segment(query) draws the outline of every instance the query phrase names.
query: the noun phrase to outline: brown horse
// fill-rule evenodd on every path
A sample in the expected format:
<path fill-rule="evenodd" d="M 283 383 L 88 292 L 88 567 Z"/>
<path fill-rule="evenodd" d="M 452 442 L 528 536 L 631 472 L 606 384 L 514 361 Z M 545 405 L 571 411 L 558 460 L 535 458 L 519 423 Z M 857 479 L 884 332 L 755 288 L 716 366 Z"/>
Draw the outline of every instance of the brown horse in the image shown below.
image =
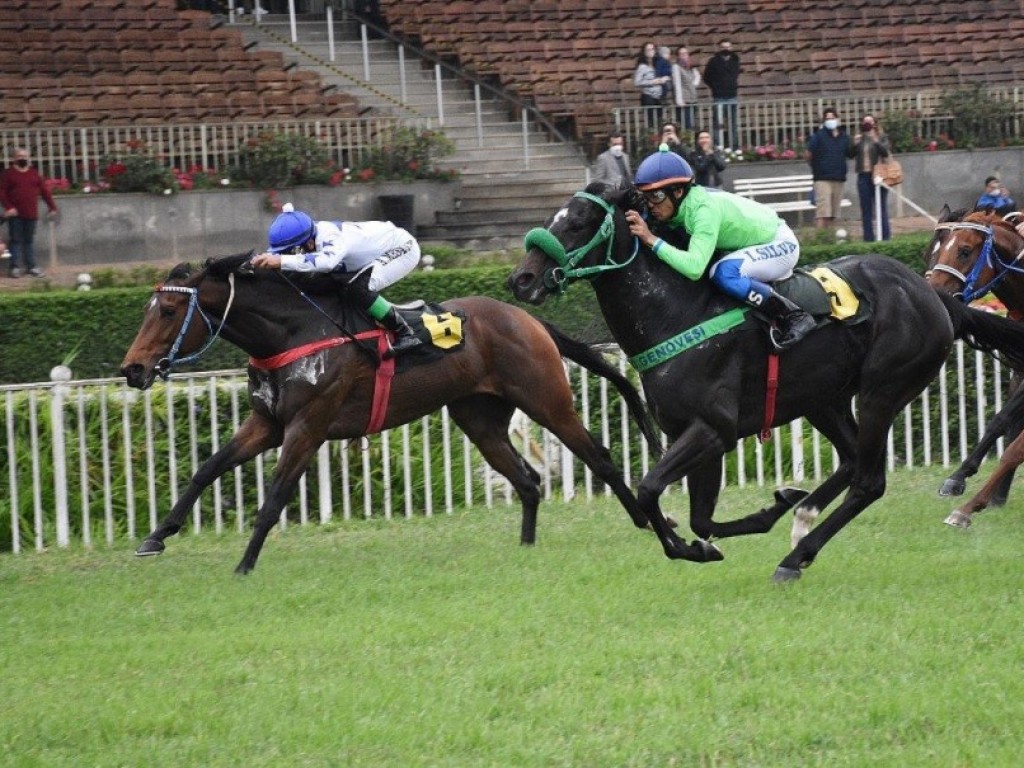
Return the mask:
<path fill-rule="evenodd" d="M 927 279 L 934 288 L 956 294 L 969 302 L 990 291 L 997 295 L 1007 308 L 1018 313 L 1024 311 L 1024 267 L 1019 263 L 1024 251 L 1024 242 L 1011 223 L 989 212 L 974 212 L 959 220 L 940 223 L 936 229 L 944 236 L 936 239 L 937 245 L 930 261 Z M 1019 425 L 1024 406 L 1024 388 L 1019 387 L 988 426 L 980 444 L 962 468 L 965 477 L 975 473 L 984 455 L 1000 435 L 1007 432 L 1015 436 L 1005 450 L 996 469 L 974 496 L 947 516 L 945 522 L 953 527 L 966 528 L 970 526 L 972 516 L 999 499 L 1004 503 L 1009 484 L 1017 468 L 1024 460 L 1024 433 L 1020 432 Z M 944 485 L 945 490 L 956 477 L 955 473 Z"/>
<path fill-rule="evenodd" d="M 995 272 L 981 264 L 975 274 L 976 259 L 965 265 L 964 260 L 969 257 L 969 252 L 944 252 L 943 261 L 939 264 L 939 255 L 950 234 L 971 211 L 967 209 L 953 211 L 947 205 L 941 210 L 932 238 L 925 252 L 927 266 L 925 274 L 927 280 L 934 288 L 957 296 L 968 303 L 989 289 L 1010 311 L 1011 318 L 1024 319 L 1024 279 L 1010 271 L 1004 271 L 1001 278 L 993 282 Z M 940 496 L 961 496 L 965 492 L 968 479 L 977 473 L 986 456 L 1000 438 L 1015 439 L 1024 424 L 1024 391 L 1021 387 L 1022 375 L 1014 370 L 1008 385 L 1008 399 L 1004 406 L 988 423 L 982 437 L 964 460 L 943 482 L 938 492 Z M 1013 478 L 1013 471 L 1003 475 L 1002 482 L 989 499 L 989 506 L 1000 507 L 1006 504 Z M 990 215 L 976 217 L 973 222 L 985 225 L 1001 218 L 986 211 Z"/>
<path fill-rule="evenodd" d="M 201 466 L 170 513 L 137 549 L 139 555 L 160 554 L 166 537 L 178 532 L 199 495 L 220 476 L 268 450 L 282 447 L 269 492 L 256 518 L 250 541 L 236 572 L 251 572 L 264 542 L 320 445 L 327 440 L 353 438 L 404 424 L 447 406 L 450 414 L 492 467 L 510 481 L 522 503 L 521 543 L 534 543 L 540 478 L 509 440 L 509 422 L 516 408 L 553 433 L 602 480 L 610 486 L 638 528 L 648 522 L 606 449 L 593 439 L 576 413 L 562 362 L 563 355 L 615 383 L 653 447 L 658 439 L 639 394 L 619 371 L 589 346 L 572 340 L 518 308 L 484 297 L 457 298 L 441 305 L 446 311 L 464 314 L 461 345 L 418 365 L 401 360 L 390 384 L 390 398 L 374 429 L 368 429 L 374 402 L 377 356 L 353 336 L 339 337 L 345 301 L 329 278 L 304 278 L 301 288 L 279 272 L 255 273 L 248 267 L 249 253 L 210 261 L 201 270 L 178 264 L 148 302 L 141 327 L 120 368 L 130 386 L 146 390 L 175 363 L 196 357 L 218 335 L 250 354 L 249 397 L 252 410 L 231 440 Z M 359 335 L 384 333 L 370 329 Z"/>

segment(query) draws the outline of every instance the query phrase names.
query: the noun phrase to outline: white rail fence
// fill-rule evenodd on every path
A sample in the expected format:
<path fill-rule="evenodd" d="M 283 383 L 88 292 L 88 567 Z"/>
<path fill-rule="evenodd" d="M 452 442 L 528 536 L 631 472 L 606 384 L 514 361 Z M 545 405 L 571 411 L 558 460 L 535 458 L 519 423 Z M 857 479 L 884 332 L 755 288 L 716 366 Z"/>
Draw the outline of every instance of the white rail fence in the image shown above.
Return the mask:
<path fill-rule="evenodd" d="M 248 412 L 244 371 L 172 377 L 142 394 L 113 379 L 0 387 L 4 431 L 0 477 L 0 551 L 42 550 L 75 542 L 88 547 L 135 541 L 150 531 L 178 499 L 179 492 L 203 461 L 228 441 Z M 325 523 L 333 518 L 395 518 L 451 513 L 460 508 L 518 503 L 505 479 L 492 471 L 443 410 L 411 424 L 365 439 L 324 444 L 302 480 L 296 498 L 281 515 L 281 525 Z M 1004 371 L 999 364 L 960 345 L 938 379 L 907 409 L 889 434 L 888 467 L 959 463 L 1003 401 Z M 813 485 L 834 469 L 837 459 L 829 443 L 801 419 L 774 431 L 774 440 L 763 444 L 749 437 L 725 458 L 724 484 L 773 486 L 791 482 Z M 566 370 L 576 393 L 577 408 L 593 434 L 610 449 L 633 486 L 652 464 L 651 454 L 614 390 L 606 382 L 571 364 Z M 191 532 L 245 530 L 264 499 L 278 453 L 273 450 L 221 478 L 195 503 L 188 528 Z M 555 439 L 517 413 L 513 423 L 514 442 L 542 476 L 543 498 L 588 499 L 610 492 Z"/>

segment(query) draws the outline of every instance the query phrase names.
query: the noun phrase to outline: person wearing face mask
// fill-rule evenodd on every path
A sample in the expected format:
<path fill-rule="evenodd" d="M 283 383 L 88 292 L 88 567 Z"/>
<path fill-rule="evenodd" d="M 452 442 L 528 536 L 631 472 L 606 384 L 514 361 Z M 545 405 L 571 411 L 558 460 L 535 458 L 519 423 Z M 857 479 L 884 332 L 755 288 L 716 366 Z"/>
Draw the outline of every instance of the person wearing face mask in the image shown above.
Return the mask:
<path fill-rule="evenodd" d="M 806 146 L 805 159 L 811 166 L 815 207 L 816 226 L 819 230 L 833 224 L 839 213 L 848 170 L 848 158 L 852 156 L 852 146 L 850 138 L 840 124 L 837 112 L 834 108 L 826 108 L 823 112 L 823 121 L 821 127 L 810 135 Z"/>
<path fill-rule="evenodd" d="M 597 157 L 596 165 L 593 176 L 593 181 L 600 181 L 617 187 L 629 184 L 632 178 L 632 174 L 629 157 L 624 150 L 624 138 L 621 133 L 615 132 L 609 135 L 608 148 Z"/>
<path fill-rule="evenodd" d="M 44 273 L 36 266 L 33 246 L 36 227 L 39 217 L 38 200 L 41 196 L 49 208 L 49 215 L 52 219 L 57 213 L 57 206 L 41 175 L 30 163 L 28 149 L 19 146 L 14 152 L 14 163 L 0 174 L 0 204 L 9 223 L 10 257 L 9 274 L 12 278 L 22 277 L 23 269 L 32 277 L 43 277 Z"/>
<path fill-rule="evenodd" d="M 870 242 L 878 240 L 875 223 L 876 203 L 876 188 L 873 169 L 880 160 L 889 156 L 890 152 L 887 138 L 879 132 L 877 123 L 872 115 L 864 115 L 861 122 L 861 132 L 854 137 L 849 156 L 854 158 L 857 175 L 857 186 L 862 218 L 863 241 Z M 889 240 L 891 236 L 887 205 L 888 189 L 878 184 L 877 192 L 880 197 L 880 240 Z"/>

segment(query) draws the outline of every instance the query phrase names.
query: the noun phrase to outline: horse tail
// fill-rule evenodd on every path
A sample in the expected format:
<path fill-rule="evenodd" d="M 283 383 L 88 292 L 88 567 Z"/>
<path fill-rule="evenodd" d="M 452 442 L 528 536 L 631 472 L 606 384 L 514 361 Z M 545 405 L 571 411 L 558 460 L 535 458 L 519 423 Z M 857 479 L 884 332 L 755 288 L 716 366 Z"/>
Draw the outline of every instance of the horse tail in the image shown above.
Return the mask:
<path fill-rule="evenodd" d="M 1015 370 L 1024 370 L 1024 324 L 999 315 L 970 307 L 964 304 L 957 298 L 940 290 L 937 294 L 943 302 L 952 322 L 955 338 L 961 339 L 970 347 L 991 355 Z"/>
<path fill-rule="evenodd" d="M 658 430 L 639 392 L 626 377 L 597 350 L 588 344 L 570 338 L 553 325 L 541 319 L 541 322 L 555 343 L 561 356 L 580 365 L 592 373 L 608 380 L 615 386 L 626 403 L 631 415 L 642 431 L 655 457 L 660 457 L 663 453 Z"/>

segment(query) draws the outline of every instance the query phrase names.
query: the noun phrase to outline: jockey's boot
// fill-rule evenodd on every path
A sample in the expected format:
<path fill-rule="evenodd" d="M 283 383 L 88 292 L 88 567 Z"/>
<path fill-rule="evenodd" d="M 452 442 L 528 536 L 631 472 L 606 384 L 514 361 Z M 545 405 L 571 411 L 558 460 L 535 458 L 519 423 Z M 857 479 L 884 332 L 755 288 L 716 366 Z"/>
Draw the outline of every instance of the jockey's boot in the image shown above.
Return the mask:
<path fill-rule="evenodd" d="M 815 328 L 815 322 L 812 316 L 788 299 L 771 289 L 767 296 L 757 308 L 776 326 L 776 331 L 769 334 L 774 346 L 780 351 L 790 348 Z"/>
<path fill-rule="evenodd" d="M 422 343 L 408 324 L 392 304 L 375 291 L 370 290 L 368 286 L 371 274 L 371 269 L 365 269 L 348 282 L 345 290 L 349 300 L 394 334 L 394 339 L 383 356 L 385 360 L 420 346 Z"/>
<path fill-rule="evenodd" d="M 384 359 L 389 359 L 421 346 L 422 342 L 395 307 L 388 302 L 388 308 L 384 314 L 376 319 L 389 330 L 395 334 L 394 339 L 383 356 Z M 379 296 L 375 304 L 385 300 Z"/>

